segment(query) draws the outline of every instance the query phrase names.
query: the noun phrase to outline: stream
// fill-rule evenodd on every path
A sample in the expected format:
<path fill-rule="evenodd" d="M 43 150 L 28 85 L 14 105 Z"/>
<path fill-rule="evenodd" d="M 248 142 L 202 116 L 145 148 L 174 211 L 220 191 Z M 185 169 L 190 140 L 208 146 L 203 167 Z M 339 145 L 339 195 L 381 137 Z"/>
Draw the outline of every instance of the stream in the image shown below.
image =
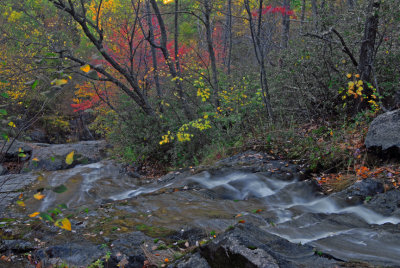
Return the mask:
<path fill-rule="evenodd" d="M 248 169 L 238 166 L 217 168 L 195 172 L 174 172 L 155 181 L 145 181 L 133 178 L 120 171 L 120 167 L 112 162 L 103 161 L 97 163 L 82 165 L 66 170 L 47 172 L 35 182 L 34 187 L 48 189 L 43 192 L 46 197 L 40 201 L 32 199 L 26 202 L 28 214 L 35 211 L 45 211 L 59 204 L 66 204 L 69 209 L 88 208 L 94 210 L 103 204 L 115 204 L 107 213 L 112 220 L 109 225 L 119 223 L 128 230 L 132 226 L 145 223 L 150 226 L 158 226 L 176 231 L 196 228 L 208 232 L 213 231 L 222 232 L 228 227 L 235 224 L 240 220 L 253 223 L 269 233 L 276 235 L 296 244 L 307 244 L 342 261 L 357 260 L 378 264 L 400 265 L 400 232 L 399 227 L 400 217 L 396 215 L 382 215 L 364 204 L 349 205 L 340 194 L 322 195 L 311 181 L 302 181 L 291 165 L 276 161 L 263 169 Z M 68 188 L 64 193 L 55 193 L 50 189 L 63 184 Z M 111 234 L 105 230 L 104 235 Z M 147 215 L 143 221 L 143 215 Z"/>

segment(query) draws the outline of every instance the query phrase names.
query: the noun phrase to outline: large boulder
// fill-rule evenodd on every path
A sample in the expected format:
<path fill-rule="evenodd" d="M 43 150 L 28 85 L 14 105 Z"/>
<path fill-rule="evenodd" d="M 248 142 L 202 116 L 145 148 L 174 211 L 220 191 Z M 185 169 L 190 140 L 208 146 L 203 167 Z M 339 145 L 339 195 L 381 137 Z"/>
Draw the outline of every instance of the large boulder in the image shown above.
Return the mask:
<path fill-rule="evenodd" d="M 365 142 L 366 147 L 371 150 L 385 151 L 389 151 L 398 154 L 400 151 L 400 109 L 392 111 L 383 114 L 374 119 L 369 128 L 367 136 Z"/>
<path fill-rule="evenodd" d="M 63 144 L 54 144 L 32 143 L 29 145 L 33 148 L 30 160 L 26 163 L 24 171 L 41 170 L 53 171 L 71 168 L 79 164 L 88 164 L 98 162 L 106 156 L 107 144 L 105 141 L 82 141 L 82 142 Z M 67 155 L 72 152 L 74 150 L 74 159 L 72 164 L 68 165 L 65 161 Z"/>
<path fill-rule="evenodd" d="M 340 262 L 323 255 L 319 256 L 311 246 L 298 244 L 294 244 L 284 239 L 269 233 L 251 224 L 239 225 L 206 244 L 200 247 L 200 255 L 207 260 L 211 267 L 226 268 L 224 267 L 236 268 L 247 267 L 251 268 L 284 267 L 337 267 Z"/>

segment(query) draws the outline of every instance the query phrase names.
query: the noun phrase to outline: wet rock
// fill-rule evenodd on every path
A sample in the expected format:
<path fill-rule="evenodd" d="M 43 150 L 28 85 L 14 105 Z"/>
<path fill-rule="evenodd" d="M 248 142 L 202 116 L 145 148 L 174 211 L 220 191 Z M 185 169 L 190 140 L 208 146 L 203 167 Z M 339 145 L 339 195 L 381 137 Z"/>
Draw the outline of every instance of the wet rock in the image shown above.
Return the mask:
<path fill-rule="evenodd" d="M 123 256 L 116 256 L 112 255 L 106 262 L 104 259 L 105 267 L 110 268 L 117 268 L 121 267 L 128 268 L 143 268 L 144 266 L 145 257 L 143 256 L 131 256 L 127 257 L 122 255 Z"/>
<path fill-rule="evenodd" d="M 179 261 L 173 265 L 172 265 L 168 267 L 187 268 L 194 268 L 192 267 L 201 268 L 209 268 L 211 267 L 208 263 L 206 259 L 201 256 L 199 252 L 196 253 L 185 258 Z"/>
<path fill-rule="evenodd" d="M 243 225 L 238 225 L 233 229 L 223 234 L 205 245 L 200 247 L 200 255 L 205 258 L 211 267 L 304 267 L 332 267 L 337 265 L 337 261 L 332 260 L 322 257 L 316 256 L 312 246 L 294 244 L 284 239 L 266 232 L 251 224 L 245 224 Z"/>
<path fill-rule="evenodd" d="M 137 256 L 144 256 L 143 249 L 142 251 L 141 246 L 145 241 L 149 241 L 153 239 L 140 232 L 140 231 L 130 233 L 121 235 L 118 239 L 112 242 L 113 246 L 113 253 L 117 254 L 118 253 L 124 254 L 128 256 L 129 256 L 134 252 L 136 257 Z"/>
<path fill-rule="evenodd" d="M 40 129 L 35 129 L 28 134 L 31 141 L 35 142 L 44 143 L 48 143 L 49 141 L 46 132 Z"/>
<path fill-rule="evenodd" d="M 386 154 L 395 154 L 398 156 L 400 152 L 400 109 L 391 111 L 378 116 L 374 119 L 369 128 L 368 133 L 366 137 L 365 144 L 367 148 L 373 151 Z"/>
<path fill-rule="evenodd" d="M 34 249 L 34 247 L 30 242 L 23 240 L 2 240 L 0 243 L 0 252 L 8 252 L 16 254 L 17 253 L 23 253 L 28 252 Z"/>
<path fill-rule="evenodd" d="M 19 194 L 33 182 L 35 181 L 37 176 L 31 173 L 27 174 L 12 174 L 0 176 L 0 214 L 2 214 L 9 202 L 16 198 Z"/>
<path fill-rule="evenodd" d="M 330 196 L 340 204 L 346 205 L 358 205 L 363 203 L 368 196 L 373 196 L 379 193 L 384 193 L 384 187 L 382 183 L 376 180 L 369 178 L 359 181 L 348 188 L 338 193 L 332 195 Z"/>
<path fill-rule="evenodd" d="M 53 264 L 54 260 L 60 259 L 64 262 L 69 265 L 80 266 L 86 266 L 95 261 L 102 258 L 106 254 L 106 250 L 99 246 L 83 243 L 80 244 L 76 243 L 66 243 L 62 245 L 52 246 L 45 249 L 41 249 L 35 252 L 34 252 L 33 256 L 38 260 L 42 261 L 43 267 L 47 267 L 48 264 Z"/>
<path fill-rule="evenodd" d="M 38 143 L 34 143 L 30 144 L 33 149 L 31 160 L 24 166 L 28 170 L 42 170 L 53 171 L 71 168 L 79 164 L 88 164 L 97 162 L 106 156 L 106 149 L 107 145 L 105 141 L 84 141 L 82 142 L 67 144 L 56 144 L 54 145 Z M 66 156 L 74 150 L 74 162 L 70 165 L 66 164 L 65 161 Z M 32 161 L 35 157 L 38 161 Z"/>
<path fill-rule="evenodd" d="M 6 142 L 7 143 L 1 142 L 0 144 L 0 148 L 3 148 L 1 153 L 4 162 L 18 161 L 20 159 L 29 157 L 32 153 L 33 148 L 27 143 L 22 142 L 15 140 L 14 141 Z M 27 156 L 21 157 L 20 156 L 21 152 Z"/>
<path fill-rule="evenodd" d="M 378 213 L 379 213 L 386 216 L 394 216 L 392 215 L 400 216 L 400 191 L 396 189 L 397 190 L 392 190 L 384 193 L 378 194 L 371 199 L 371 200 L 367 202 L 366 207 L 371 209 Z"/>

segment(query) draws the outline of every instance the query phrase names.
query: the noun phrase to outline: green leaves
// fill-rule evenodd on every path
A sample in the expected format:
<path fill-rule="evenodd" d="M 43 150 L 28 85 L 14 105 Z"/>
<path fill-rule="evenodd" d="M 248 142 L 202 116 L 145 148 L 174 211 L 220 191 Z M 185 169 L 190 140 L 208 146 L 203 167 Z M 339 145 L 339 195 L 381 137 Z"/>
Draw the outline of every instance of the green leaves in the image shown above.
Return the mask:
<path fill-rule="evenodd" d="M 52 189 L 53 192 L 58 193 L 62 193 L 66 191 L 67 191 L 67 187 L 66 186 L 62 184 L 62 185 L 56 187 Z"/>
<path fill-rule="evenodd" d="M 47 220 L 53 222 L 54 222 L 53 218 L 48 214 L 44 212 L 41 212 L 39 215 L 42 219 Z"/>
<path fill-rule="evenodd" d="M 38 83 L 38 80 L 35 80 L 31 86 L 32 90 L 33 90 L 37 87 Z"/>
<path fill-rule="evenodd" d="M 1 94 L 0 92 L 0 96 L 4 97 L 2 98 L 7 98 L 8 100 L 9 96 L 7 93 L 3 92 Z"/>
<path fill-rule="evenodd" d="M 0 115 L 3 115 L 4 116 L 8 114 L 6 110 L 4 109 L 0 109 Z"/>

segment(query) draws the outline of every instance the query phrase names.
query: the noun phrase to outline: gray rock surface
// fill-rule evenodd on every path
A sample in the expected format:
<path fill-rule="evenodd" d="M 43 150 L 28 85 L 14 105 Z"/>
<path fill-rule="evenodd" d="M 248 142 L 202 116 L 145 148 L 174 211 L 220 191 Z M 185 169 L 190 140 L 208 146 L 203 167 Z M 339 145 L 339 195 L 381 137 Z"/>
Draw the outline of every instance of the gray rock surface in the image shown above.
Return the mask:
<path fill-rule="evenodd" d="M 25 166 L 25 170 L 31 171 L 34 170 L 44 170 L 51 171 L 71 168 L 79 164 L 85 164 L 94 163 L 99 161 L 106 156 L 106 149 L 107 145 L 105 141 L 82 141 L 82 142 L 66 144 L 55 144 L 55 145 L 39 143 L 28 144 L 32 147 L 32 155 L 30 160 Z M 74 150 L 74 162 L 70 165 L 66 164 L 65 159 L 68 154 Z M 40 161 L 32 161 L 35 157 Z"/>
<path fill-rule="evenodd" d="M 14 199 L 26 188 L 33 182 L 34 182 L 38 176 L 32 173 L 26 174 L 12 174 L 0 176 L 0 216 L 5 209 L 7 205 Z"/>
<path fill-rule="evenodd" d="M 194 254 L 189 256 L 189 257 L 179 261 L 175 264 L 168 267 L 187 268 L 194 268 L 192 267 L 201 268 L 209 268 L 211 267 L 206 260 L 201 256 L 199 252 L 197 252 Z"/>
<path fill-rule="evenodd" d="M 394 147 L 398 150 L 400 150 L 400 109 L 392 111 L 383 114 L 374 119 L 369 128 L 367 136 L 365 142 L 366 147 L 370 149 L 374 148 L 378 148 L 382 150 L 386 150 Z"/>
<path fill-rule="evenodd" d="M 21 152 L 22 153 L 26 154 L 26 157 L 29 157 L 31 154 L 33 149 L 32 148 L 29 143 L 22 142 L 15 140 L 16 141 L 5 142 L 7 143 L 1 142 L 0 145 L 0 149 L 4 158 L 5 161 L 14 161 L 18 160 L 18 156 Z"/>
<path fill-rule="evenodd" d="M 88 243 L 84 244 L 66 243 L 62 245 L 52 246 L 45 249 L 38 250 L 34 255 L 35 258 L 41 260 L 43 267 L 47 267 L 52 264 L 59 262 L 60 259 L 64 261 L 71 265 L 80 266 L 86 266 L 98 259 L 101 259 L 106 253 L 106 249 L 102 249 L 102 247 L 97 245 L 93 245 Z M 58 263 L 61 264 L 62 262 Z"/>
<path fill-rule="evenodd" d="M 239 224 L 233 229 L 223 234 L 205 245 L 200 247 L 200 253 L 212 267 L 229 267 L 233 268 L 252 267 L 262 268 L 273 267 L 334 267 L 338 265 L 338 261 L 316 255 L 314 250 L 311 246 L 295 244 L 272 234 L 268 233 L 253 225 L 249 224 Z"/>

